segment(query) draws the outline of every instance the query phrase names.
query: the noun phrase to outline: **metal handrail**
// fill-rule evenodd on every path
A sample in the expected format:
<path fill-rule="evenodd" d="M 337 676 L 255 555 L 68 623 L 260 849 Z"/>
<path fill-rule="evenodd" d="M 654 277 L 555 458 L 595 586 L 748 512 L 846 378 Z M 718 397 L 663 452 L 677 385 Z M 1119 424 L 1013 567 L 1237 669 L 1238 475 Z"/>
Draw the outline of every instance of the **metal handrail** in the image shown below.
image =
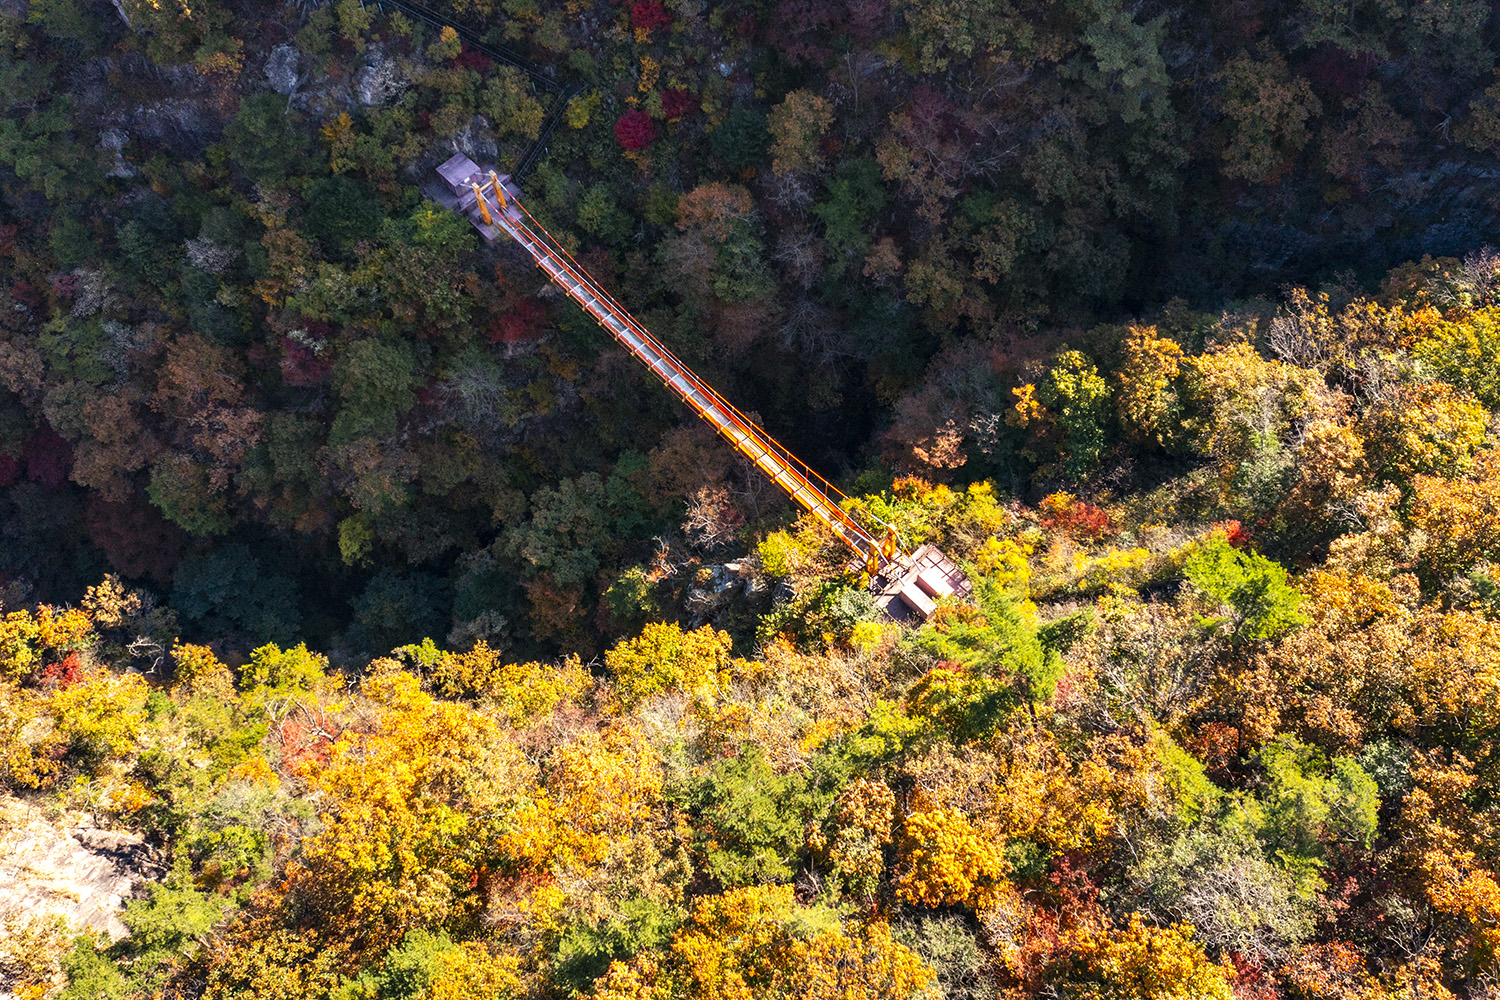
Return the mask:
<path fill-rule="evenodd" d="M 513 196 L 508 199 L 520 214 L 515 219 L 503 214 L 496 221 L 525 247 L 542 269 L 661 380 L 667 385 L 798 503 L 828 524 L 842 539 L 875 566 L 888 557 L 881 542 L 847 512 L 839 501 L 848 497 L 803 462 L 714 390 L 643 326 L 591 276 L 530 212 Z M 648 349 L 650 354 L 632 344 L 616 331 L 610 319 Z M 664 364 L 676 378 L 666 376 L 656 363 Z M 523 239 L 517 229 L 532 239 Z"/>
<path fill-rule="evenodd" d="M 757 436 L 763 439 L 768 448 L 790 463 L 799 467 L 826 487 L 825 495 L 829 494 L 845 501 L 849 498 L 768 434 L 757 424 L 705 382 L 637 321 L 606 289 L 599 285 L 526 208 L 517 201 L 516 206 L 552 245 L 548 249 L 569 262 L 572 270 L 581 275 L 592 290 L 612 307 L 635 332 L 672 361 L 706 395 L 727 411 L 735 415 Z"/>
<path fill-rule="evenodd" d="M 605 290 L 516 198 L 511 201 L 530 224 L 521 224 L 579 285 L 593 293 L 593 307 L 578 290 L 563 286 L 599 323 L 608 326 L 601 313 L 605 311 L 649 348 L 689 385 L 685 388 L 666 376 L 629 343 L 625 344 L 654 374 L 702 416 L 710 419 L 716 430 L 806 509 L 820 517 L 852 548 L 864 555 L 873 572 L 899 552 L 899 537 L 894 527 L 864 510 L 865 515 L 888 530 L 885 543 L 875 537 L 843 507 L 851 500 L 695 374 Z M 412 0 L 375 0 L 378 8 L 388 4 L 418 19 L 441 28 L 450 27 L 474 49 L 495 60 L 524 71 L 535 84 L 557 93 L 556 104 L 550 111 L 536 139 L 526 149 L 511 176 L 519 181 L 536 165 L 576 91 L 545 75 L 538 67 L 514 53 L 491 46 L 471 30 L 449 23 L 434 11 Z M 493 221 L 520 240 L 506 223 L 509 218 L 502 204 Z M 711 419 L 708 406 L 718 409 L 723 417 Z M 543 257 L 526 247 L 544 270 Z M 729 429 L 737 430 L 744 440 L 735 440 Z M 746 446 L 752 441 L 760 449 L 758 454 Z M 793 486 L 782 481 L 783 474 L 793 479 Z M 695 394 L 709 405 L 694 401 Z M 475 191 L 482 206 L 484 197 Z"/>
<path fill-rule="evenodd" d="M 692 382 L 696 390 L 743 424 L 742 429 L 758 440 L 766 451 L 772 453 L 822 484 L 826 489 L 821 491 L 825 496 L 849 499 L 838 488 L 819 475 L 761 428 L 757 424 L 705 382 L 660 341 L 640 324 L 607 290 L 593 280 L 591 276 L 524 206 L 518 203 L 517 207 L 550 244 L 548 250 L 570 263 L 569 271 L 609 306 L 616 317 L 672 364 L 681 374 Z"/>

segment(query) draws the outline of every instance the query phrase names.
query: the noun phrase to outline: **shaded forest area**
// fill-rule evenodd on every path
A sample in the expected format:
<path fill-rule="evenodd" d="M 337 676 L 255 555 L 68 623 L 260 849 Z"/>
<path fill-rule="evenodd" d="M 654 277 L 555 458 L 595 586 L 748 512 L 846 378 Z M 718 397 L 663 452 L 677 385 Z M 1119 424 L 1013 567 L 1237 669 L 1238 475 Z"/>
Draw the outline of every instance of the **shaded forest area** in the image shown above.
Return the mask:
<path fill-rule="evenodd" d="M 562 97 L 428 25 L 357 2 L 265 4 L 44 0 L 3 5 L 0 230 L 0 564 L 12 603 L 74 600 L 107 571 L 151 588 L 177 611 L 183 633 L 246 649 L 303 638 L 354 660 L 430 634 L 537 655 L 562 649 L 592 654 L 680 594 L 650 594 L 781 521 L 788 511 L 509 247 L 481 248 L 468 230 L 421 200 L 433 164 L 459 148 L 509 169 Z M 1053 354 L 1073 347 L 1106 372 L 1118 364 L 1123 326 L 1137 316 L 1200 352 L 1206 327 L 1227 316 L 1260 351 L 1286 281 L 1326 290 L 1338 310 L 1404 260 L 1473 254 L 1495 231 L 1493 148 L 1500 136 L 1491 8 L 1482 2 L 1151 5 L 855 2 L 556 4 L 512 0 L 443 6 L 456 22 L 528 58 L 570 89 L 562 123 L 525 188 L 537 213 L 675 351 L 817 467 L 876 489 L 899 473 L 995 481 L 1030 503 L 1063 487 L 1127 491 L 1184 471 L 1106 420 L 1098 447 L 1063 464 L 1013 431 L 1014 388 L 1040 382 Z"/>
<path fill-rule="evenodd" d="M 1242 1 L 1178 7 L 1093 0 L 454 2 L 443 14 L 552 74 L 547 88 L 443 31 L 357 0 L 232 5 L 210 0 L 0 1 L 0 790 L 38 816 L 135 830 L 167 872 L 126 902 L 115 942 L 41 913 L 0 913 L 0 985 L 23 997 L 71 1000 L 771 1000 L 1496 1000 L 1500 987 L 1500 257 L 1494 252 L 1500 107 L 1493 6 L 1471 0 Z M 975 594 L 903 627 L 877 609 L 837 540 L 746 468 L 509 246 L 481 246 L 468 224 L 422 199 L 433 166 L 458 150 L 510 170 L 553 113 L 561 123 L 524 186 L 531 210 L 674 351 L 913 546 L 931 541 L 967 569 Z"/>

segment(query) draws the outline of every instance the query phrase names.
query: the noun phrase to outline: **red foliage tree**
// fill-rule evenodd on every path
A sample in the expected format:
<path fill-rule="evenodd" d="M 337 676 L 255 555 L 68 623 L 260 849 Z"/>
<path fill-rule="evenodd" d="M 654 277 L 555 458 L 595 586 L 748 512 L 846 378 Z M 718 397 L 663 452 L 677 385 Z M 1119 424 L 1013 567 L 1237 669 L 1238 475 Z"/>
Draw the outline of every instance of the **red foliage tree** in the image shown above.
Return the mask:
<path fill-rule="evenodd" d="M 795 66 L 823 62 L 832 52 L 824 41 L 838 34 L 832 30 L 843 14 L 842 5 L 827 2 L 823 0 L 782 0 L 777 4 L 770 26 L 770 42 L 790 64 Z"/>
<path fill-rule="evenodd" d="M 1307 61 L 1304 72 L 1320 96 L 1328 100 L 1337 102 L 1360 93 L 1377 64 L 1376 58 L 1370 53 L 1351 54 L 1326 41 L 1315 49 Z"/>
<path fill-rule="evenodd" d="M 127 578 L 150 577 L 162 586 L 171 582 L 173 570 L 180 559 L 185 545 L 185 536 L 182 531 L 162 518 L 155 508 L 145 504 L 111 503 L 91 492 L 85 511 L 85 521 L 90 540 L 103 551 L 112 568 Z"/>
<path fill-rule="evenodd" d="M 51 276 L 50 281 L 53 293 L 59 297 L 71 299 L 75 295 L 79 281 L 76 275 L 69 273 L 62 273 Z"/>
<path fill-rule="evenodd" d="M 67 654 L 62 660 L 51 663 L 42 672 L 38 680 L 39 686 L 45 689 L 65 688 L 77 683 L 81 676 L 82 666 L 78 653 L 74 651 Z"/>
<path fill-rule="evenodd" d="M 1065 493 L 1057 493 L 1043 499 L 1040 506 L 1042 511 L 1041 524 L 1044 529 L 1059 531 L 1078 541 L 1097 542 L 1112 533 L 1114 526 L 1110 515 L 1104 510 Z"/>
<path fill-rule="evenodd" d="M 1233 952 L 1228 956 L 1235 970 L 1233 987 L 1236 1000 L 1277 1000 L 1281 996 L 1261 960 L 1244 956 L 1237 952 Z"/>
<path fill-rule="evenodd" d="M 522 298 L 507 312 L 495 318 L 485 336 L 490 343 L 517 343 L 533 339 L 540 333 L 546 318 L 545 308 L 536 298 Z"/>
<path fill-rule="evenodd" d="M 890 29 L 892 17 L 890 0 L 850 0 L 848 7 L 848 24 L 855 41 L 864 45 L 869 45 Z"/>
<path fill-rule="evenodd" d="M 320 767 L 326 765 L 331 755 L 331 749 L 343 730 L 320 709 L 289 714 L 279 723 L 275 732 L 278 739 L 282 764 L 288 771 L 294 771 L 305 765 Z"/>
<path fill-rule="evenodd" d="M 664 6 L 659 0 L 636 0 L 631 9 L 631 21 L 633 29 L 648 31 L 668 27 L 671 23 L 671 18 Z"/>
<path fill-rule="evenodd" d="M 643 110 L 632 110 L 621 116 L 616 122 L 615 133 L 618 141 L 624 149 L 633 151 L 642 149 L 649 145 L 657 136 L 657 125 Z"/>
<path fill-rule="evenodd" d="M 698 111 L 700 107 L 699 97 L 683 89 L 669 89 L 663 91 L 661 95 L 663 113 L 668 120 L 675 120 Z"/>
<path fill-rule="evenodd" d="M 481 52 L 470 49 L 465 44 L 464 49 L 454 61 L 456 65 L 472 69 L 482 75 L 486 73 L 492 62 L 488 56 Z"/>
<path fill-rule="evenodd" d="M 44 428 L 34 435 L 24 454 L 28 478 L 50 489 L 57 489 L 65 483 L 72 464 L 71 445 L 51 428 Z"/>
<path fill-rule="evenodd" d="M 1249 541 L 1249 534 L 1239 520 L 1228 520 L 1214 523 L 1213 528 L 1222 531 L 1226 540 L 1230 545 L 1241 549 L 1245 548 Z"/>
<path fill-rule="evenodd" d="M 20 476 L 21 465 L 17 458 L 10 455 L 0 454 L 0 488 L 12 486 Z"/>
<path fill-rule="evenodd" d="M 613 287 L 619 278 L 619 269 L 613 253 L 608 249 L 598 245 L 592 245 L 588 248 L 576 254 L 577 261 L 584 270 L 607 288 Z"/>
<path fill-rule="evenodd" d="M 321 357 L 306 345 L 285 337 L 283 343 L 284 352 L 281 362 L 281 369 L 284 382 L 290 386 L 312 386 L 320 384 L 328 377 L 333 365 L 332 357 Z"/>
<path fill-rule="evenodd" d="M 24 305 L 29 309 L 34 311 L 40 308 L 43 302 L 42 293 L 33 285 L 24 279 L 17 279 L 11 286 L 10 295 L 18 302 Z"/>
<path fill-rule="evenodd" d="M 1240 754 L 1241 734 L 1238 729 L 1224 722 L 1214 721 L 1203 724 L 1196 732 L 1189 734 L 1185 744 L 1188 750 L 1204 764 L 1217 781 L 1228 775 L 1228 768 L 1237 761 Z"/>

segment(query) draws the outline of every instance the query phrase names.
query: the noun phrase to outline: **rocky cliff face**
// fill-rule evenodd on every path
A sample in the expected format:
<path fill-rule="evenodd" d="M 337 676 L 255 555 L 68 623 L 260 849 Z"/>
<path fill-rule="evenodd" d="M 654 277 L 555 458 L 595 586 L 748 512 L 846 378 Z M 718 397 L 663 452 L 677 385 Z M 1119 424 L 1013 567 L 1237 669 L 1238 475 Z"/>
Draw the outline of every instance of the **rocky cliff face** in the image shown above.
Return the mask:
<path fill-rule="evenodd" d="M 124 903 L 143 881 L 160 876 L 162 869 L 151 848 L 137 835 L 97 828 L 86 814 L 72 813 L 50 820 L 39 809 L 11 796 L 0 796 L 0 918 L 50 916 L 64 916 L 75 929 L 107 933 L 114 940 L 128 933 L 119 916 Z"/>

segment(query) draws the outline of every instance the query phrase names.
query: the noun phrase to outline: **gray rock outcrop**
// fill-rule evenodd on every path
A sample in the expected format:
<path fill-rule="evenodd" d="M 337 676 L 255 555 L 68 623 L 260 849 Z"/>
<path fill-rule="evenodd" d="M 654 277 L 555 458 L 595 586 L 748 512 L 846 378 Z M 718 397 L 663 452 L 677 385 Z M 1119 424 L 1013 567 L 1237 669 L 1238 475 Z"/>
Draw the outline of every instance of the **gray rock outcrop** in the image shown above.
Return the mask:
<path fill-rule="evenodd" d="M 383 106 L 399 98 L 412 84 L 400 60 L 386 53 L 383 47 L 377 44 L 370 47 L 366 54 L 366 64 L 356 76 L 354 91 L 356 98 L 364 106 Z"/>
<path fill-rule="evenodd" d="M 293 45 L 284 43 L 275 47 L 268 56 L 264 69 L 265 75 L 271 87 L 275 92 L 289 97 L 295 92 L 301 81 L 298 69 L 299 55 L 297 50 Z"/>
<path fill-rule="evenodd" d="M 117 941 L 129 932 L 119 917 L 125 900 L 130 898 L 141 881 L 161 876 L 162 868 L 143 839 L 135 834 L 96 828 L 82 814 L 72 814 L 58 822 L 49 822 L 39 811 L 10 796 L 0 797 L 0 912 L 29 915 L 56 914 L 67 918 L 76 928 L 105 933 Z"/>

